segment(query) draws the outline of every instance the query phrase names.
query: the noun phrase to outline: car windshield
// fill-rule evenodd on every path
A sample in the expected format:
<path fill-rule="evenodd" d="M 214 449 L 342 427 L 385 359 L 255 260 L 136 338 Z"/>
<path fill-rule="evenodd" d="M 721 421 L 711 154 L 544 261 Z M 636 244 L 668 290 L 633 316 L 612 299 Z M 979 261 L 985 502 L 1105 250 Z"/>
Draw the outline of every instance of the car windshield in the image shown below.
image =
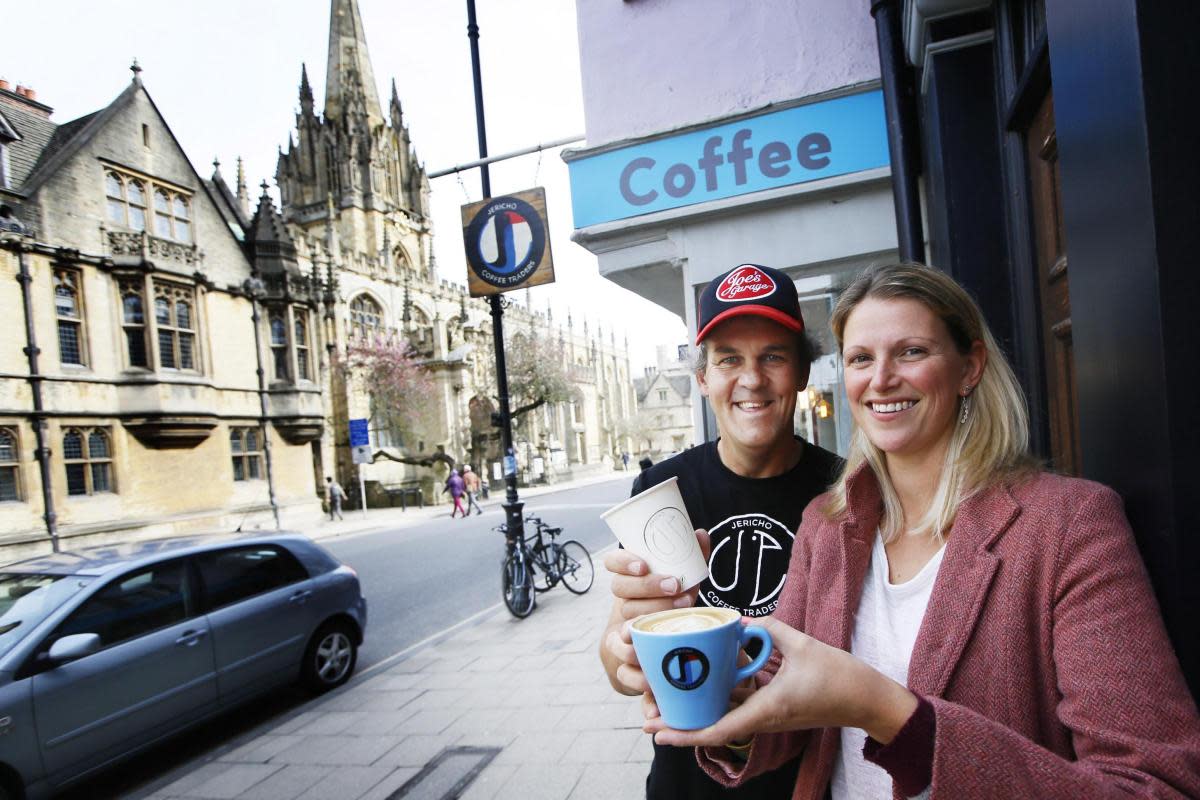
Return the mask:
<path fill-rule="evenodd" d="M 0 657 L 5 654 L 39 624 L 44 619 L 88 583 L 91 579 L 68 575 L 0 573 Z"/>

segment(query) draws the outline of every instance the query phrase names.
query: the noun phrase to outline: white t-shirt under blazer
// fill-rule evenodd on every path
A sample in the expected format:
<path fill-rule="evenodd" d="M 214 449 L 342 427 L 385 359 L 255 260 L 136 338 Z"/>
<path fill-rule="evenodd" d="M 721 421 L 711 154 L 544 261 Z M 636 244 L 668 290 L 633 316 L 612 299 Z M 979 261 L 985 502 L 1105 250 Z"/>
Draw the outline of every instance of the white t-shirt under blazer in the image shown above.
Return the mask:
<path fill-rule="evenodd" d="M 943 545 L 913 578 L 903 583 L 891 584 L 888 579 L 889 567 L 882 539 L 877 531 L 851 638 L 851 653 L 862 661 L 901 684 L 907 685 L 908 670 L 913 648 L 945 550 Z M 865 730 L 844 727 L 841 732 L 841 752 L 836 763 L 831 786 L 833 800 L 889 800 L 892 796 L 892 779 L 884 769 L 863 759 L 862 752 L 866 737 Z M 927 798 L 930 792 L 927 788 L 918 798 Z"/>

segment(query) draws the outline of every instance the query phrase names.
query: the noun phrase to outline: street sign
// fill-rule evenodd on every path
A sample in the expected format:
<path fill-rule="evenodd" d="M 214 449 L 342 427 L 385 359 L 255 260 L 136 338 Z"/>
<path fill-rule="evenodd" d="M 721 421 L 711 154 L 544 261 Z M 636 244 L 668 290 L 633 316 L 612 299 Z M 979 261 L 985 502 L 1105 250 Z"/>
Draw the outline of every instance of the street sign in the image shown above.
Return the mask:
<path fill-rule="evenodd" d="M 349 437 L 352 454 L 352 462 L 356 464 L 369 464 L 373 462 L 370 450 L 368 420 L 364 418 L 349 420 Z"/>
<path fill-rule="evenodd" d="M 461 210 L 470 296 L 477 297 L 498 294 L 516 289 L 554 282 L 554 276 L 544 190 L 540 187 L 463 206 Z"/>

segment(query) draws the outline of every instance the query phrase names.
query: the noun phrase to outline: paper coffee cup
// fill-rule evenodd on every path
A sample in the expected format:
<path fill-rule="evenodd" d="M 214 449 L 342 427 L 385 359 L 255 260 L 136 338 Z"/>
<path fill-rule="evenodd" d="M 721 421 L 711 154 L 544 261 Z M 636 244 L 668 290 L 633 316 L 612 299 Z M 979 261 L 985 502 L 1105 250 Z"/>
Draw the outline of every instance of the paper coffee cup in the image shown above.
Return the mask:
<path fill-rule="evenodd" d="M 689 589 L 708 577 L 708 568 L 680 493 L 677 477 L 672 477 L 604 512 L 601 516 L 625 549 L 645 559 L 653 573 L 678 577 L 682 589 Z"/>

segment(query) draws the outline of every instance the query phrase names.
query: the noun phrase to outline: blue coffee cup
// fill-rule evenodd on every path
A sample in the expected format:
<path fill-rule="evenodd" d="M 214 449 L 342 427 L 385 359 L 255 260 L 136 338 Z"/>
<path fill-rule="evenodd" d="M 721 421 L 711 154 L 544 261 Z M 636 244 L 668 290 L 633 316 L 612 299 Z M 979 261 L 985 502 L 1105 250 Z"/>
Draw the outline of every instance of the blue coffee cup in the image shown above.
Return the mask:
<path fill-rule="evenodd" d="M 670 728 L 692 730 L 710 726 L 727 712 L 732 691 L 736 684 L 757 673 L 765 664 L 771 652 L 772 642 L 769 632 L 758 626 L 742 626 L 740 613 L 730 609 L 697 607 L 664 611 L 639 617 L 631 625 L 631 637 L 639 662 L 652 690 L 663 720 Z M 758 655 L 749 665 L 738 668 L 737 662 L 740 649 L 755 638 L 763 644 Z"/>

